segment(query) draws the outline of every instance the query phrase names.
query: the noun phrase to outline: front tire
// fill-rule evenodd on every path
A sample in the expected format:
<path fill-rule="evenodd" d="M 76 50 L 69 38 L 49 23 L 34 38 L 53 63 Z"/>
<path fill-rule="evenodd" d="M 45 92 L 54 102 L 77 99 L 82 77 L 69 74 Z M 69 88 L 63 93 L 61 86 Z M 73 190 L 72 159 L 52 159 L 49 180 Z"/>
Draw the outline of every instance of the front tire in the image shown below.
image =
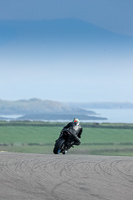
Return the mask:
<path fill-rule="evenodd" d="M 63 138 L 60 138 L 56 141 L 53 151 L 54 154 L 58 154 L 62 151 L 62 147 L 65 141 Z"/>

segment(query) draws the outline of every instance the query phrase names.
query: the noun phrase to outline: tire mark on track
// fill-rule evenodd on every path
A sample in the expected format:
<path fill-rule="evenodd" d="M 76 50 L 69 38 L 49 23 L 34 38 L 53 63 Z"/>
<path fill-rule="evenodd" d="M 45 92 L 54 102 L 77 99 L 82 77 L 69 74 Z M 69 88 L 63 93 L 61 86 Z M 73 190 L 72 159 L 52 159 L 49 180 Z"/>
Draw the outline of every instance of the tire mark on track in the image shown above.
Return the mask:
<path fill-rule="evenodd" d="M 132 200 L 133 196 L 133 157 L 118 157 L 96 156 L 68 155 L 64 156 L 60 155 L 49 155 L 27 154 L 0 153 L 0 199 L 11 200 L 22 200 L 26 199 L 30 200 L 69 200 L 73 199 L 80 200 L 113 200 L 111 199 L 120 200 Z"/>

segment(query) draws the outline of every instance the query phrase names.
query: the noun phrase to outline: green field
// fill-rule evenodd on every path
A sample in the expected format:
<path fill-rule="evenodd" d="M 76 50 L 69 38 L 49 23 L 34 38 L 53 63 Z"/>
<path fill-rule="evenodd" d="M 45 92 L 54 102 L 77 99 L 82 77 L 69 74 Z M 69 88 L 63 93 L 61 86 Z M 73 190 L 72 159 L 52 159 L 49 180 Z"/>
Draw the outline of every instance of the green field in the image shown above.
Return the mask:
<path fill-rule="evenodd" d="M 31 153 L 52 153 L 53 148 L 55 140 L 58 138 L 60 131 L 64 124 L 59 123 L 40 123 L 32 122 L 18 123 L 0 122 L 0 151 L 20 152 Z M 81 140 L 81 145 L 71 149 L 69 151 L 70 154 L 79 154 L 100 155 L 120 155 L 133 156 L 133 128 L 132 124 L 128 125 L 120 124 L 101 124 L 95 125 L 87 123 L 89 124 L 82 124 L 83 128 L 83 132 Z"/>

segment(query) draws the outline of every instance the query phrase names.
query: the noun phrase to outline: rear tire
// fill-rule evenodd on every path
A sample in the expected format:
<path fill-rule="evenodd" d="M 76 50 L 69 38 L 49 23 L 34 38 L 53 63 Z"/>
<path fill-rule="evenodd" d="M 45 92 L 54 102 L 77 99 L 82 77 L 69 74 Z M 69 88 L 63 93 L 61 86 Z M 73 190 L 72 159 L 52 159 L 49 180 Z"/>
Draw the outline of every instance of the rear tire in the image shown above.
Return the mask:
<path fill-rule="evenodd" d="M 55 144 L 53 151 L 54 154 L 59 154 L 61 152 L 63 144 L 64 144 L 65 140 L 62 138 L 60 138 L 60 140 L 59 138 Z"/>

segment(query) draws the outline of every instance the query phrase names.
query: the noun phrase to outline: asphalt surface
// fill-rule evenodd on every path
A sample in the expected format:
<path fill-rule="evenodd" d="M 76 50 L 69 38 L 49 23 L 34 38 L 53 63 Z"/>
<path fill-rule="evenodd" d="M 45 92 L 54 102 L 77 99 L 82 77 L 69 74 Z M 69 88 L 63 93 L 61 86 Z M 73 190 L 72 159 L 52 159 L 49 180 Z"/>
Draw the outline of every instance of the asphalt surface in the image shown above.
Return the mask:
<path fill-rule="evenodd" d="M 30 154 L 8 153 L 0 153 L 0 200 L 133 200 L 133 157 L 118 157 L 96 156 L 74 155 L 56 155 Z"/>

